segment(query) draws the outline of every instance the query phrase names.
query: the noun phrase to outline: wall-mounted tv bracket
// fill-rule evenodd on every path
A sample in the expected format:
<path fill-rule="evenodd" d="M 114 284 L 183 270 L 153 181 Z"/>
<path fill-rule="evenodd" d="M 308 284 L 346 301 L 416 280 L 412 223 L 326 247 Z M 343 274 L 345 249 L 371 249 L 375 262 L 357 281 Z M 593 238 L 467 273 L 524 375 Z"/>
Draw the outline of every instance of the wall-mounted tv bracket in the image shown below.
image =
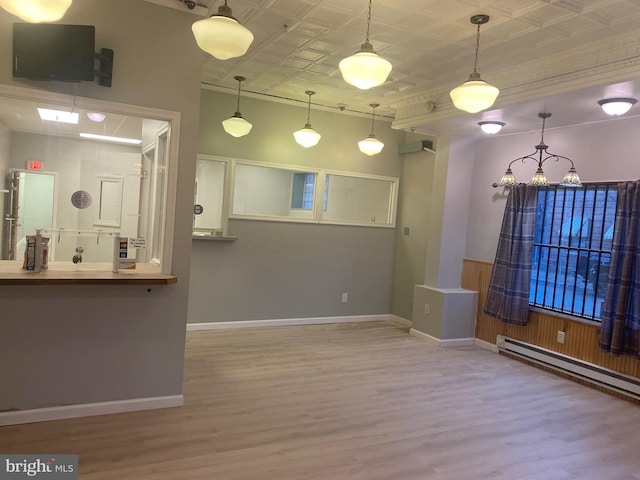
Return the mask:
<path fill-rule="evenodd" d="M 98 80 L 100 85 L 110 87 L 112 86 L 113 60 L 114 55 L 114 51 L 111 49 L 102 48 L 99 53 L 95 53 L 95 58 L 99 60 L 100 62 L 99 70 L 95 70 L 95 75 L 98 76 Z"/>

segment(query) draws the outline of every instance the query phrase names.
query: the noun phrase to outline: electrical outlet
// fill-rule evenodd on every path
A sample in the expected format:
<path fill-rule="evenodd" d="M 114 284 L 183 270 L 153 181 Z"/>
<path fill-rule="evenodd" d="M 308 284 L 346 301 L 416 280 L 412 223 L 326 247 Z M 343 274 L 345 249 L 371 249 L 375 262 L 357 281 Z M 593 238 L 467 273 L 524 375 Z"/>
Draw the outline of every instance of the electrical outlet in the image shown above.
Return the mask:
<path fill-rule="evenodd" d="M 430 312 L 430 308 L 429 304 L 425 304 L 424 307 L 424 312 L 427 316 Z"/>
<path fill-rule="evenodd" d="M 348 301 L 348 293 L 342 293 L 342 303 L 347 303 Z"/>
<path fill-rule="evenodd" d="M 563 331 L 557 331 L 557 343 L 564 344 L 565 342 L 565 332 Z"/>

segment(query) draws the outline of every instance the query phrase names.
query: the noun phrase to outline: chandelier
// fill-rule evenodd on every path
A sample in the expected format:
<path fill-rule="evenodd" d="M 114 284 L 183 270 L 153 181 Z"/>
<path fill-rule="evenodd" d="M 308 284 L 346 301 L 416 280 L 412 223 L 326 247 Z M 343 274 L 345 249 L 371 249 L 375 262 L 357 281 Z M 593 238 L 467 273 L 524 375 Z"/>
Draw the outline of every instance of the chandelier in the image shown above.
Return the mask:
<path fill-rule="evenodd" d="M 508 167 L 505 173 L 502 177 L 498 185 L 505 187 L 515 186 L 517 182 L 511 168 L 514 163 L 520 161 L 524 162 L 530 159 L 536 161 L 538 168 L 530 183 L 531 185 L 540 186 L 548 186 L 549 184 L 542 168 L 544 162 L 550 159 L 557 161 L 561 159 L 569 161 L 571 165 L 569 170 L 565 175 L 560 183 L 561 186 L 568 187 L 577 187 L 581 186 L 581 182 L 574 165 L 573 161 L 567 157 L 548 152 L 548 147 L 544 142 L 544 137 L 545 121 L 552 115 L 549 113 L 539 113 L 538 117 L 542 119 L 541 138 L 540 143 L 535 146 L 536 151 L 530 154 L 517 158 L 509 163 Z"/>

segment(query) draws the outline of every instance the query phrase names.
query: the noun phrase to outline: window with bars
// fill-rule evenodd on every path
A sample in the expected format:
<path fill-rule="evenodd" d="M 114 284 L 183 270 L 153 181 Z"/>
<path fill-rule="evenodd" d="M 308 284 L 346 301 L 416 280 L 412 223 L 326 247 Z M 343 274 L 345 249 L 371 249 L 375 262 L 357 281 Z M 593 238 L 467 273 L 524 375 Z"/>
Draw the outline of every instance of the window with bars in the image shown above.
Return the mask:
<path fill-rule="evenodd" d="M 599 321 L 604 300 L 610 262 L 617 197 L 617 188 L 615 184 L 590 184 L 578 189 L 558 186 L 539 188 L 530 295 L 529 303 L 534 306 Z"/>

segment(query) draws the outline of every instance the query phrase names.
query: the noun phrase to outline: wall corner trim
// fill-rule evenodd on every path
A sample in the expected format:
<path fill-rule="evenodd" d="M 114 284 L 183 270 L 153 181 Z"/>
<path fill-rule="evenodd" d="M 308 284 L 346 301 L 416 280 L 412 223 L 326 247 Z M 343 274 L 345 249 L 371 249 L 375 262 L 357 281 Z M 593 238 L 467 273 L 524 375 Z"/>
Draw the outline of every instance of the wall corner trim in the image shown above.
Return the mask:
<path fill-rule="evenodd" d="M 476 338 L 475 339 L 475 345 L 480 348 L 485 349 L 497 354 L 499 351 L 498 346 L 489 342 Z"/>
<path fill-rule="evenodd" d="M 175 407 L 180 407 L 184 405 L 183 395 L 175 395 L 171 396 L 152 397 L 93 403 L 61 406 L 23 410 L 0 412 L 0 426 L 5 426 L 65 419 L 111 414 Z"/>
<path fill-rule="evenodd" d="M 413 323 L 412 321 L 399 316 L 393 315 L 393 313 L 390 317 L 390 320 L 396 324 L 402 327 L 409 328 L 411 328 Z"/>
<path fill-rule="evenodd" d="M 427 334 L 413 328 L 410 328 L 410 335 L 423 340 L 432 345 L 447 348 L 457 347 L 472 346 L 476 345 L 476 338 L 464 338 L 444 339 L 440 339 Z"/>

